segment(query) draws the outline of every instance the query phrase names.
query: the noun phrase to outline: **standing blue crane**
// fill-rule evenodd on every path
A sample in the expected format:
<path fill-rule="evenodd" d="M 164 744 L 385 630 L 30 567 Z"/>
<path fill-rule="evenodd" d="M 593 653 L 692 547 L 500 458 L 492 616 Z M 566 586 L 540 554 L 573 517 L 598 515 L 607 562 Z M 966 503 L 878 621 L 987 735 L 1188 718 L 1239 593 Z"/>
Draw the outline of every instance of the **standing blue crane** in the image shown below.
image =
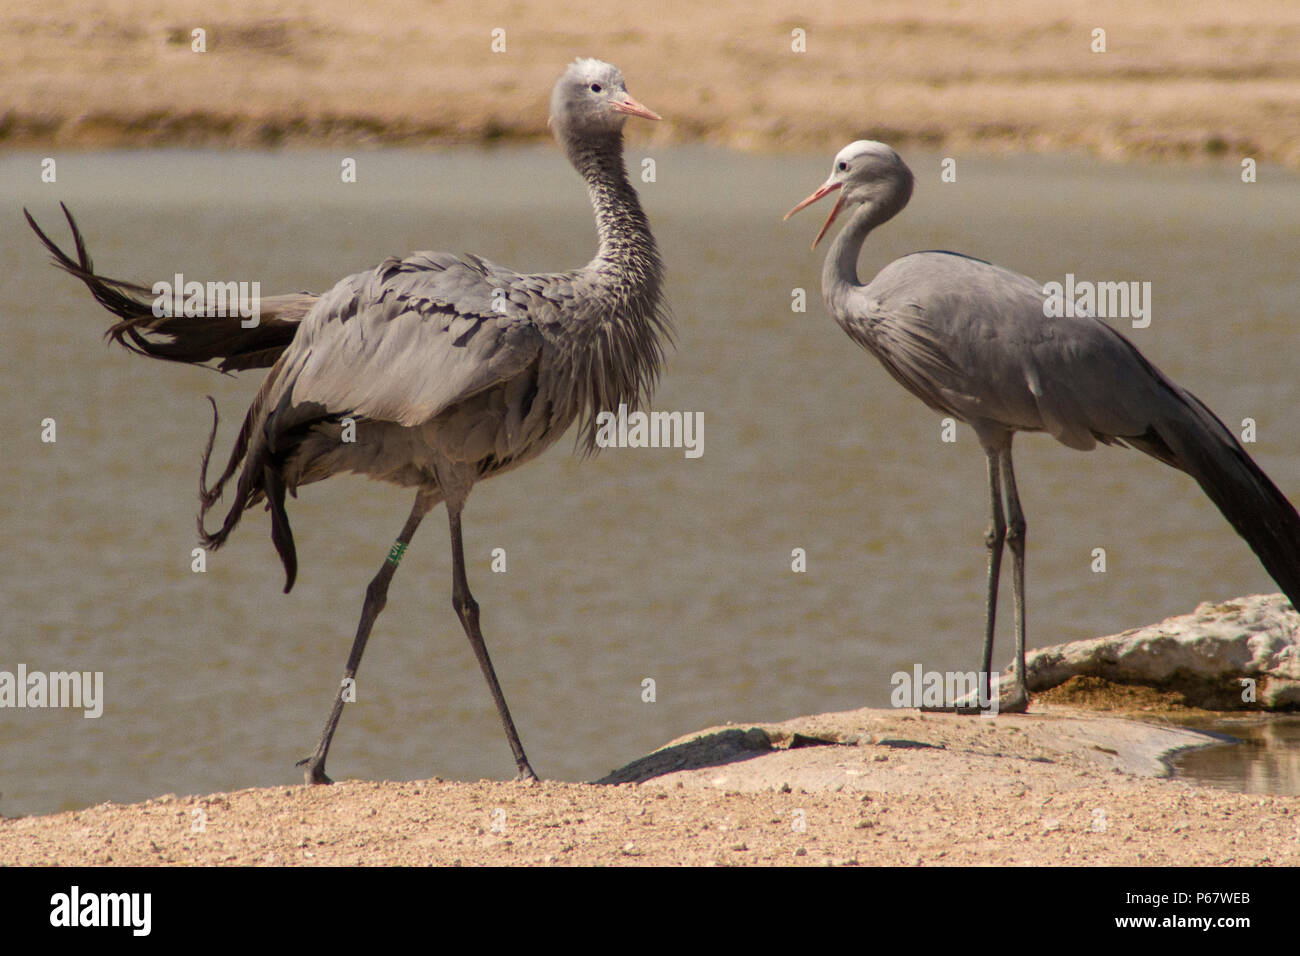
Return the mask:
<path fill-rule="evenodd" d="M 1001 709 L 1013 712 L 1026 710 L 1024 566 L 1026 527 L 1012 468 L 1011 445 L 1015 431 L 1045 431 L 1070 448 L 1090 451 L 1098 443 L 1133 447 L 1192 476 L 1249 545 L 1295 607 L 1300 608 L 1300 516 L 1217 417 L 1194 396 L 1169 380 L 1124 336 L 1094 317 L 1055 318 L 1045 315 L 1043 287 L 1027 277 L 974 258 L 946 251 L 917 252 L 891 262 L 867 285 L 859 281 L 856 264 L 867 234 L 903 210 L 913 192 L 913 174 L 893 149 L 876 141 L 855 141 L 837 153 L 829 179 L 785 215 L 785 219 L 838 189 L 840 194 L 812 245 L 814 249 L 841 211 L 854 210 L 828 250 L 821 278 L 826 308 L 853 341 L 874 355 L 901 385 L 932 408 L 972 426 L 986 457 L 993 519 L 985 538 L 989 551 L 983 674 L 990 675 L 998 585 L 1004 542 L 1012 551 L 1015 638 L 1014 687 Z"/>
<path fill-rule="evenodd" d="M 671 318 L 662 297 L 663 269 L 655 242 L 623 163 L 623 128 L 627 117 L 660 118 L 628 94 L 621 71 L 596 59 L 578 59 L 553 86 L 549 125 L 587 186 L 600 242 L 594 259 L 578 271 L 523 275 L 477 257 L 425 251 L 343 279 L 324 295 L 297 294 L 262 299 L 260 323 L 243 329 L 238 317 L 154 316 L 152 293 L 143 286 L 97 276 L 73 217 L 63 208 L 75 239 L 77 260 L 64 253 L 26 216 L 58 265 L 85 283 L 99 302 L 122 319 L 107 334 L 140 355 L 195 364 L 216 361 L 223 371 L 270 367 L 221 474 L 210 487 L 206 472 L 217 428 L 216 415 L 203 457 L 198 524 L 203 544 L 220 549 L 247 510 L 264 500 L 271 514 L 271 538 L 286 571 L 285 593 L 294 583 L 298 560 L 285 506 L 285 492 L 345 471 L 416 489 L 415 503 L 387 558 L 369 585 L 345 673 L 345 685 L 353 679 L 399 560 L 425 515 L 439 503 L 447 505 L 453 564 L 452 603 L 483 671 L 515 759 L 518 780 L 535 780 L 480 633 L 479 609 L 467 583 L 460 514 L 475 483 L 519 466 L 540 454 L 578 420 L 582 448 L 594 454 L 599 411 L 647 404 L 672 337 Z M 308 783 L 329 783 L 324 763 L 345 702 L 338 693 L 313 756 L 300 762 Z M 204 519 L 238 469 L 233 503 L 217 531 L 207 531 Z"/>

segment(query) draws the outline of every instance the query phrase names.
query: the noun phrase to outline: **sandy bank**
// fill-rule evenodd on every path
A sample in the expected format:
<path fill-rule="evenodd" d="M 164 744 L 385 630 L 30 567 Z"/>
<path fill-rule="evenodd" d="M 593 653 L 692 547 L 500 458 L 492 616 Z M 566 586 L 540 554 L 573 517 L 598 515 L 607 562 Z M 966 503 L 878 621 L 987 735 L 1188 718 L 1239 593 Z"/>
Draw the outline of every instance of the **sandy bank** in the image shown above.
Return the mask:
<path fill-rule="evenodd" d="M 1068 4 L 1057 0 L 998 0 L 989 3 L 823 2 L 811 6 L 771 0 L 704 5 L 672 0 L 657 5 L 615 4 L 597 20 L 577 1 L 477 4 L 473 10 L 401 0 L 377 6 L 330 0 L 313 3 L 102 0 L 92 11 L 66 0 L 0 12 L 0 29 L 10 42 L 0 72 L 6 95 L 0 122 L 0 144 L 16 147 L 363 145 L 493 141 L 544 137 L 547 93 L 561 66 L 576 55 L 596 55 L 622 65 L 634 93 L 666 117 L 653 131 L 634 131 L 662 142 L 702 141 L 744 148 L 832 149 L 864 135 L 911 147 L 1028 151 L 1085 149 L 1107 157 L 1206 158 L 1237 165 L 1243 156 L 1300 167 L 1300 7 L 1261 0 L 1225 5 L 1174 2 Z M 192 52 L 194 29 L 203 29 L 205 53 Z M 1105 52 L 1095 52 L 1097 29 L 1105 30 Z"/>
<path fill-rule="evenodd" d="M 1160 778 L 1162 753 L 1201 742 L 1195 734 L 1175 727 L 1039 704 L 1032 715 L 992 719 L 869 709 L 762 726 L 717 728 L 684 738 L 611 776 L 640 782 L 612 784 L 417 781 L 402 783 L 348 781 L 329 787 L 284 786 L 183 798 L 168 796 L 131 806 L 106 804 L 80 811 L 0 822 L 0 863 L 23 865 L 549 865 L 825 865 L 829 864 L 1294 865 L 1300 862 L 1300 797 L 1252 796 L 1211 790 Z"/>

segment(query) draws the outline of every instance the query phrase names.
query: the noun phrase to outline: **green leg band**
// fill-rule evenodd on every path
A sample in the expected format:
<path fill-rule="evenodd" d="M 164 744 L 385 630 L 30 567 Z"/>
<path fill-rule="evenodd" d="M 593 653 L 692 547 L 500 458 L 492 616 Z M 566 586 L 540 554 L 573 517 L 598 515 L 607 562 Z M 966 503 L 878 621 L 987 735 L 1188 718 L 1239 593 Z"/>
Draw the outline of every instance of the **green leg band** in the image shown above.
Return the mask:
<path fill-rule="evenodd" d="M 396 567 L 399 563 L 407 548 L 407 544 L 398 540 L 391 548 L 387 558 L 387 561 Z"/>

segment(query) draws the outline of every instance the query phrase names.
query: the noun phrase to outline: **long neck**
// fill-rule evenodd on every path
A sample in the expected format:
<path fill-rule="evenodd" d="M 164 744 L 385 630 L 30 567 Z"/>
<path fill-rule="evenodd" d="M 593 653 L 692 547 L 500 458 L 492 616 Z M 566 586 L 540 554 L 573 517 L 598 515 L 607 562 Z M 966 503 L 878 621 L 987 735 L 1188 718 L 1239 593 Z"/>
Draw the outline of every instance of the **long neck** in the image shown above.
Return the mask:
<path fill-rule="evenodd" d="M 911 193 L 910 183 L 891 189 L 878 198 L 865 202 L 854 211 L 848 222 L 832 242 L 824 263 L 822 281 L 823 294 L 830 312 L 838 318 L 851 310 L 851 299 L 862 289 L 857 270 L 857 260 L 866 237 L 873 229 L 892 218 L 906 205 Z"/>
<path fill-rule="evenodd" d="M 574 275 L 576 297 L 566 323 L 565 351 L 569 353 L 568 377 L 572 411 L 582 417 L 580 441 L 588 454 L 596 451 L 597 415 L 602 411 L 616 412 L 622 403 L 634 408 L 647 406 L 662 364 L 664 348 L 672 339 L 671 317 L 662 301 L 663 267 L 649 224 L 624 170 L 621 132 L 565 140 L 567 155 L 587 183 L 595 215 L 599 244 L 596 257 Z"/>
<path fill-rule="evenodd" d="M 628 181 L 624 167 L 622 135 L 616 132 L 597 136 L 589 136 L 565 144 L 569 158 L 586 182 L 595 214 L 599 245 L 596 256 L 586 268 L 603 276 L 624 279 L 630 275 L 658 279 L 662 266 L 654 240 L 636 192 Z"/>

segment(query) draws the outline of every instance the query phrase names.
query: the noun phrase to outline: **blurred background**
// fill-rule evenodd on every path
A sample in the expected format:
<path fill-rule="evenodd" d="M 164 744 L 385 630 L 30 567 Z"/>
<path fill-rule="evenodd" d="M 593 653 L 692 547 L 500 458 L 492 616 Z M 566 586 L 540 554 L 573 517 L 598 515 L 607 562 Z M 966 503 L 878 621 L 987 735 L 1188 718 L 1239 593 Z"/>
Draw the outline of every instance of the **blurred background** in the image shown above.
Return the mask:
<path fill-rule="evenodd" d="M 5 93 L 0 143 L 91 147 L 477 143 L 544 137 L 548 93 L 558 66 L 581 54 L 615 61 L 665 119 L 652 133 L 656 142 L 701 142 L 743 148 L 835 148 L 865 134 L 900 146 L 972 147 L 1018 152 L 1081 148 L 1110 158 L 1140 154 L 1180 159 L 1245 155 L 1293 166 L 1300 164 L 1300 7 L 1271 0 L 1150 0 L 1141 4 L 1104 0 L 1082 6 L 1060 0 L 815 2 L 627 3 L 588 4 L 571 0 L 484 0 L 469 14 L 459 2 L 270 2 L 266 0 L 110 0 L 87 4 L 53 0 L 38 7 L 8 2 L 0 16 L 7 47 L 0 71 Z M 204 30 L 205 55 L 192 53 L 195 28 Z"/>
<path fill-rule="evenodd" d="M 108 317 L 75 281 L 56 272 L 21 218 L 24 205 L 62 242 L 61 200 L 77 214 L 99 271 L 118 278 L 259 281 L 263 293 L 327 289 L 340 278 L 418 248 L 473 252 L 524 272 L 580 267 L 595 246 L 584 186 L 546 135 L 548 91 L 569 60 L 591 54 L 620 65 L 632 93 L 665 119 L 628 124 L 628 165 L 665 256 L 679 336 L 653 407 L 704 414 L 704 456 L 668 449 L 615 449 L 581 462 L 567 437 L 529 466 L 476 487 L 465 515 L 466 546 L 487 642 L 534 768 L 550 779 L 594 779 L 679 735 L 713 725 L 887 704 L 895 670 L 976 668 L 983 636 L 985 461 L 969 429 L 942 443 L 939 420 L 842 334 L 820 305 L 821 253 L 807 249 L 827 209 L 780 217 L 826 178 L 835 149 L 864 136 L 894 144 L 918 176 L 911 206 L 867 240 L 863 276 L 915 249 L 954 248 L 1036 277 L 1152 282 L 1151 327 L 1124 330 L 1149 358 L 1239 432 L 1246 417 L 1258 424 L 1250 452 L 1292 500 L 1300 499 L 1300 385 L 1294 362 L 1300 198 L 1300 8 L 1282 4 L 1110 3 L 829 3 L 661 4 L 447 3 L 122 3 L 6 6 L 0 113 L 1 250 L 9 267 L 0 289 L 0 497 L 0 669 L 103 671 L 106 703 L 98 721 L 67 710 L 0 710 L 0 812 L 9 815 L 300 780 L 293 763 L 313 748 L 350 645 L 364 591 L 412 504 L 409 492 L 349 476 L 306 487 L 289 507 L 303 570 L 287 597 L 264 513 L 253 511 L 202 575 L 191 571 L 198 462 L 215 396 L 223 414 L 215 458 L 223 460 L 259 380 L 148 361 L 102 344 Z M 1071 451 L 1041 435 L 1017 439 L 1017 474 L 1029 524 L 1029 645 L 1040 646 L 1111 633 L 1275 585 L 1192 480 L 1132 450 Z M 514 766 L 482 678 L 451 608 L 446 519 L 440 510 L 425 521 L 393 584 L 330 757 L 335 778 L 510 777 Z M 1011 657 L 1010 582 L 1005 581 L 996 660 Z M 57 421 L 57 442 L 40 442 L 43 419 Z M 807 572 L 791 572 L 792 549 L 807 551 Z M 489 570 L 496 547 L 507 551 L 507 573 Z M 1107 572 L 1090 570 L 1095 547 L 1107 549 Z M 342 182 L 343 159 L 356 160 L 357 182 Z"/>

